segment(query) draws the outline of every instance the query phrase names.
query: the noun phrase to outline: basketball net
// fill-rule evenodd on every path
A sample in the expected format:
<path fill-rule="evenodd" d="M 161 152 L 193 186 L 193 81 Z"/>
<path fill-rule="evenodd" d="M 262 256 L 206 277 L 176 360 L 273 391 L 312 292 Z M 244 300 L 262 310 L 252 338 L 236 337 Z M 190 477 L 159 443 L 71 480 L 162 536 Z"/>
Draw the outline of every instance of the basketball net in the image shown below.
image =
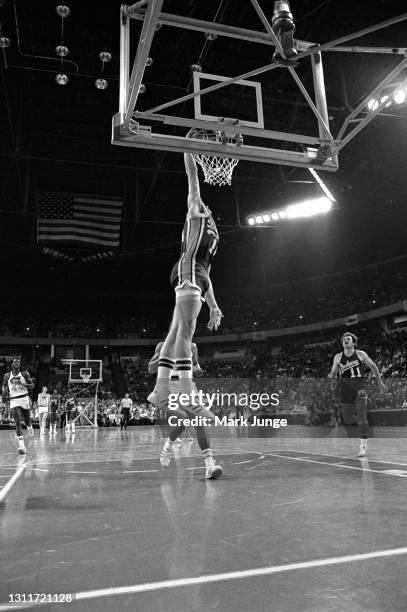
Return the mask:
<path fill-rule="evenodd" d="M 200 154 L 192 154 L 194 159 L 200 166 L 204 175 L 204 181 L 209 184 L 218 186 L 231 185 L 231 182 L 233 171 L 239 160 L 235 158 L 226 158 L 214 156 L 208 156 Z"/>
<path fill-rule="evenodd" d="M 209 184 L 218 186 L 231 185 L 233 171 L 239 160 L 235 158 L 231 158 L 215 156 L 209 156 L 202 154 L 197 154 L 193 153 L 192 156 L 196 163 L 200 165 L 204 175 L 204 181 Z M 225 144 L 230 141 L 227 137 L 225 133 L 202 130 L 196 130 L 194 137 L 207 141 L 221 142 Z"/>

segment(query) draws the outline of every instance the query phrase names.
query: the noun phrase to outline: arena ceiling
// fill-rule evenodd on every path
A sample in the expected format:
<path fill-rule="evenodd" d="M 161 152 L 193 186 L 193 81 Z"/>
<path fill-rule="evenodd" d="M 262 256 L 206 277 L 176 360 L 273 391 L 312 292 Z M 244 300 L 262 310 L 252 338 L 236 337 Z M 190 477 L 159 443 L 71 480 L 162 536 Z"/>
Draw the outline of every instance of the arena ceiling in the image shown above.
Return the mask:
<path fill-rule="evenodd" d="M 55 0 L 0 0 L 0 22 L 3 36 L 9 37 L 12 44 L 1 52 L 0 126 L 0 240 L 2 261 L 19 261 L 28 281 L 39 276 L 60 286 L 52 274 L 69 267 L 69 280 L 78 286 L 87 284 L 91 267 L 96 287 L 108 277 L 112 287 L 123 288 L 123 278 L 131 285 L 163 283 L 176 256 L 186 203 L 186 181 L 181 154 L 113 147 L 110 143 L 112 115 L 118 111 L 119 85 L 119 0 L 102 3 L 66 0 L 72 14 L 64 21 L 63 38 Z M 297 199 L 314 189 L 305 170 L 243 161 L 237 167 L 232 187 L 216 188 L 202 187 L 203 195 L 216 213 L 223 237 L 214 275 L 225 287 L 296 278 L 345 269 L 404 254 L 407 217 L 405 203 L 407 134 L 406 105 L 400 104 L 381 114 L 341 151 L 339 172 L 323 175 L 337 199 L 337 209 L 328 217 L 262 229 L 246 228 L 247 214 Z M 72 265 L 43 256 L 35 241 L 37 190 L 83 193 L 124 198 L 125 206 L 121 248 L 116 257 L 97 266 Z M 195 32 L 176 31 L 164 25 L 156 34 L 151 51 L 154 62 L 146 74 L 141 108 L 153 106 L 163 91 L 174 97 L 187 94 L 191 87 L 191 65 L 199 62 L 205 72 L 233 77 L 271 60 L 272 49 L 253 44 L 249 53 L 243 43 L 219 37 L 211 42 Z M 367 3 L 345 0 L 291 0 L 298 39 L 323 43 L 404 13 L 404 1 L 371 0 Z M 400 56 L 341 53 L 327 53 L 323 56 L 329 115 L 333 132 L 337 131 L 347 114 L 400 60 Z M 265 111 L 275 130 L 309 132 L 312 118 L 297 88 L 286 77 L 287 71 L 282 69 L 262 78 Z M 246 28 L 262 29 L 249 0 L 165 0 L 164 11 Z M 406 45 L 404 22 L 356 40 L 355 44 L 396 47 Z M 62 42 L 70 49 L 62 70 L 70 77 L 67 86 L 56 85 L 55 76 L 60 67 L 54 48 Z M 243 112 L 246 100 L 230 99 L 231 112 Z M 98 54 L 105 49 L 112 54 L 112 61 L 102 66 Z M 104 91 L 95 88 L 95 80 L 103 75 L 109 85 Z M 270 19 L 273 3 L 261 1 L 261 6 Z M 139 21 L 132 26 L 135 41 L 141 28 Z M 302 69 L 302 76 L 307 81 L 309 68 Z"/>

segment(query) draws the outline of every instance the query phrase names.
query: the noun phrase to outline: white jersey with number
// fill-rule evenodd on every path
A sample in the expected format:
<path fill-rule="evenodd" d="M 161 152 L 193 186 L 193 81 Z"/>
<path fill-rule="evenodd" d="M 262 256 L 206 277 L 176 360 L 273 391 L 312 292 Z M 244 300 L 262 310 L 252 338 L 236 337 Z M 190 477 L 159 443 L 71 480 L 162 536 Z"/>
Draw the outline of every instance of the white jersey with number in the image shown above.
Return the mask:
<path fill-rule="evenodd" d="M 27 387 L 23 384 L 28 382 L 21 372 L 14 375 L 11 371 L 7 382 L 10 402 L 10 409 L 19 406 L 26 409 L 30 409 L 30 404 L 28 392 Z"/>
<path fill-rule="evenodd" d="M 124 398 L 121 400 L 120 407 L 122 408 L 126 408 L 131 409 L 132 407 L 132 402 L 131 398 Z"/>
<path fill-rule="evenodd" d="M 38 410 L 39 414 L 46 413 L 48 412 L 50 403 L 50 394 L 46 393 L 47 394 L 41 393 L 38 396 L 37 402 L 38 406 Z"/>

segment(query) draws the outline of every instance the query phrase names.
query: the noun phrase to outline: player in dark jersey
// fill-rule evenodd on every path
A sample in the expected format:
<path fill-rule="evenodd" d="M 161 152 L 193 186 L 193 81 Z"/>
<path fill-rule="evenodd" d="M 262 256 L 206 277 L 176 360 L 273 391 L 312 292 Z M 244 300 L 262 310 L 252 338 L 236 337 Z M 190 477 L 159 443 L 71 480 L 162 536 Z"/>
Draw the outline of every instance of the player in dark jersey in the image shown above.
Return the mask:
<path fill-rule="evenodd" d="M 57 429 L 57 423 L 59 415 L 60 403 L 60 396 L 56 388 L 53 392 L 50 399 L 50 403 L 49 418 L 50 416 L 49 435 L 51 436 L 57 434 L 56 427 Z"/>
<path fill-rule="evenodd" d="M 66 434 L 70 436 L 70 433 L 75 434 L 75 424 L 76 410 L 75 399 L 72 394 L 68 393 L 66 399 L 65 409 L 66 415 Z"/>
<path fill-rule="evenodd" d="M 189 153 L 184 153 L 184 159 L 189 188 L 187 204 L 188 210 L 182 236 L 181 254 L 172 271 L 171 282 L 175 290 L 176 301 L 171 326 L 160 352 L 156 385 L 158 405 L 162 408 L 167 408 L 171 373 L 175 366 L 180 380 L 180 393 L 192 393 L 192 370 L 191 347 L 197 320 L 203 301 L 207 302 L 210 312 L 208 327 L 211 331 L 218 329 L 223 315 L 217 304 L 210 278 L 210 272 L 212 261 L 218 247 L 219 235 L 211 212 L 201 199 L 197 167 L 193 156 Z M 212 414 L 206 407 L 194 406 L 191 401 L 191 406 L 185 407 L 186 412 L 213 418 Z M 191 130 L 187 135 L 192 136 L 195 132 Z"/>
<path fill-rule="evenodd" d="M 343 351 L 335 355 L 332 368 L 329 377 L 335 380 L 339 375 L 340 383 L 341 405 L 342 414 L 345 425 L 350 425 L 357 422 L 359 427 L 360 441 L 359 457 L 365 457 L 367 453 L 368 421 L 367 420 L 367 399 L 365 369 L 369 367 L 378 382 L 380 392 L 385 393 L 388 389 L 383 382 L 377 366 L 368 356 L 365 352 L 355 348 L 357 344 L 357 336 L 349 332 L 345 332 L 341 339 Z"/>

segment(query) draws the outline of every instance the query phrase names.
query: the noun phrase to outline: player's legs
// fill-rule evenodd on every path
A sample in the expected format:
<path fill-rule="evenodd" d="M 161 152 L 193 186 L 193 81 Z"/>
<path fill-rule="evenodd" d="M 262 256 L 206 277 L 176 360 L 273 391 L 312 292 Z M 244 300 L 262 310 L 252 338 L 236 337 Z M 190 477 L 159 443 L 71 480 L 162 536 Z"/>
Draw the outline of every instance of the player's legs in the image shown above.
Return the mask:
<path fill-rule="evenodd" d="M 45 435 L 46 426 L 47 416 L 47 412 L 44 411 L 39 414 L 39 419 L 40 435 Z"/>
<path fill-rule="evenodd" d="M 171 450 L 174 443 L 183 432 L 185 428 L 183 421 L 187 416 L 185 412 L 179 409 L 167 409 L 166 414 L 168 419 L 170 417 L 175 417 L 176 424 L 170 425 L 169 433 L 167 438 L 162 449 L 160 457 L 160 462 L 163 467 L 167 467 L 170 465 L 171 457 Z"/>
<path fill-rule="evenodd" d="M 20 454 L 26 454 L 26 449 L 24 443 L 23 432 L 22 425 L 25 420 L 22 407 L 18 406 L 14 406 L 9 410 L 12 416 L 15 423 L 16 429 L 16 435 L 18 442 L 18 447 L 17 452 Z"/>
<path fill-rule="evenodd" d="M 197 441 L 204 459 L 206 468 L 206 473 L 205 475 L 206 479 L 215 479 L 221 476 L 223 472 L 223 468 L 219 465 L 216 465 L 212 450 L 210 447 L 210 443 L 206 432 L 206 428 L 202 426 L 198 426 L 194 429 L 196 429 Z"/>
<path fill-rule="evenodd" d="M 158 364 L 157 379 L 155 388 L 156 396 L 156 405 L 160 408 L 165 408 L 168 403 L 168 397 L 170 390 L 170 383 L 171 375 L 175 366 L 174 351 L 175 339 L 176 339 L 178 323 L 178 316 L 177 305 L 175 305 L 173 316 L 169 331 L 165 339 L 161 348 Z"/>
<path fill-rule="evenodd" d="M 178 323 L 177 333 L 175 341 L 174 352 L 177 372 L 179 376 L 180 384 L 180 393 L 186 393 L 190 394 L 192 390 L 192 342 L 195 331 L 197 318 L 202 307 L 201 294 L 199 290 L 188 287 L 177 291 Z"/>
<path fill-rule="evenodd" d="M 50 422 L 49 431 L 49 435 L 56 435 L 57 417 L 57 415 L 55 411 L 51 411 L 50 416 Z"/>
<path fill-rule="evenodd" d="M 159 405 L 167 403 L 171 376 L 175 366 L 180 378 L 180 393 L 190 393 L 192 380 L 192 361 L 191 356 L 193 335 L 196 327 L 196 321 L 202 305 L 200 290 L 194 287 L 187 286 L 176 289 L 176 301 L 171 326 L 160 352 L 156 387 Z"/>
<path fill-rule="evenodd" d="M 355 414 L 355 404 L 353 403 L 341 403 L 342 418 L 346 426 L 350 426 L 356 424 L 357 422 L 357 418 Z M 347 431 L 349 432 L 348 428 Z"/>
<path fill-rule="evenodd" d="M 68 410 L 66 412 L 66 420 L 65 429 L 66 433 L 70 433 L 71 421 L 71 412 L 72 411 Z"/>
<path fill-rule="evenodd" d="M 368 424 L 367 415 L 367 395 L 366 390 L 359 390 L 357 400 L 356 399 L 357 419 L 359 428 L 360 438 L 360 448 L 358 456 L 363 457 L 367 455 Z"/>
<path fill-rule="evenodd" d="M 130 415 L 129 413 L 129 409 L 124 409 L 122 415 L 122 423 L 121 428 L 123 428 L 123 426 L 126 431 L 127 429 Z"/>
<path fill-rule="evenodd" d="M 341 405 L 342 417 L 349 437 L 353 437 L 352 434 L 354 430 L 349 427 L 358 424 L 359 434 L 361 441 L 358 456 L 366 456 L 367 452 L 367 436 L 368 432 L 367 411 L 367 396 L 365 391 L 360 391 L 354 403 L 342 403 Z"/>
<path fill-rule="evenodd" d="M 28 434 L 31 438 L 34 434 L 31 418 L 31 407 L 23 407 L 22 409 L 22 413 L 23 419 L 27 429 L 28 433 Z"/>
<path fill-rule="evenodd" d="M 196 326 L 196 322 L 202 306 L 201 290 L 188 286 L 177 290 L 177 312 L 178 324 L 174 350 L 176 370 L 179 377 L 180 389 L 180 394 L 187 394 L 191 396 L 191 405 L 181 407 L 195 416 L 205 416 L 211 420 L 214 416 L 207 407 L 197 405 L 192 400 L 193 382 L 192 378 L 193 374 L 192 357 L 192 342 Z"/>

